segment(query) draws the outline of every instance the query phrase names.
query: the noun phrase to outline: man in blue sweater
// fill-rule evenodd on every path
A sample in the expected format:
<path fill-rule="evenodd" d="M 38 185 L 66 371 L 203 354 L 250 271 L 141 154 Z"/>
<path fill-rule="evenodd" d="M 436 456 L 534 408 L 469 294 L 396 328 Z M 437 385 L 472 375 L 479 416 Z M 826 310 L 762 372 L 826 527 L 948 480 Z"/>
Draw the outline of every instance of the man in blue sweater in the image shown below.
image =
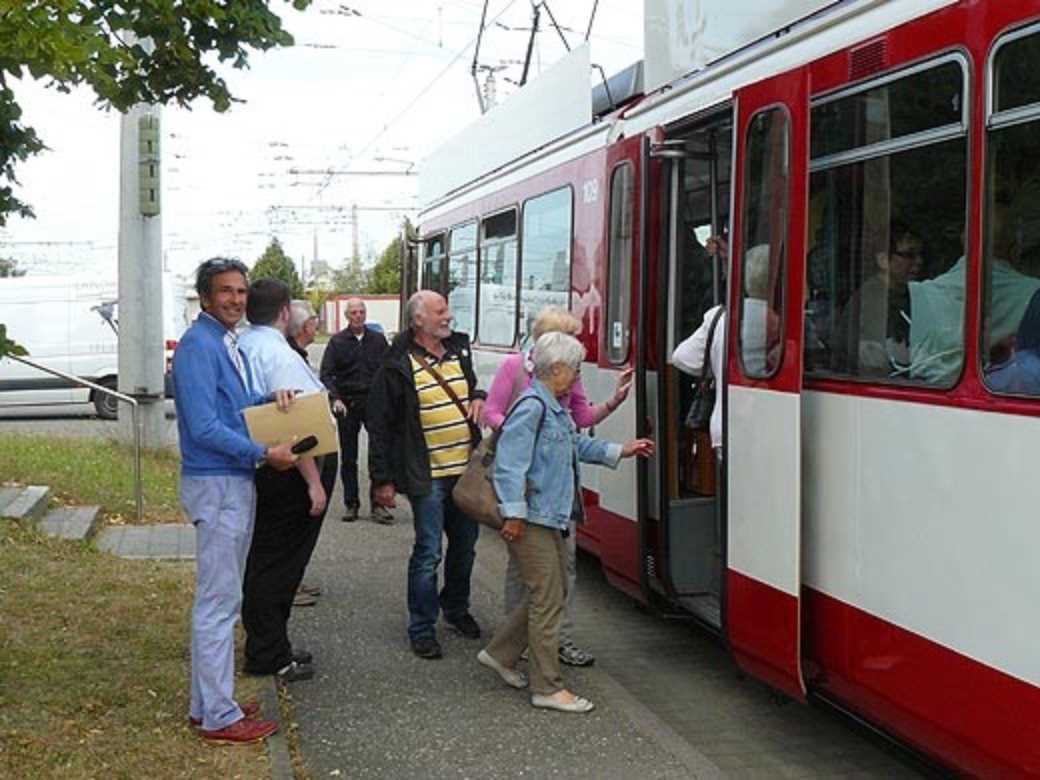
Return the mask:
<path fill-rule="evenodd" d="M 179 342 L 172 365 L 182 465 L 180 494 L 183 506 L 196 529 L 197 582 L 192 617 L 190 722 L 200 728 L 200 737 L 216 743 L 243 744 L 261 740 L 278 730 L 276 721 L 252 719 L 260 710 L 254 701 L 239 706 L 234 699 L 234 627 L 241 606 L 243 577 L 255 516 L 254 469 L 262 461 L 277 469 L 289 469 L 297 461 L 289 443 L 268 449 L 250 439 L 241 410 L 264 400 L 253 390 L 248 366 L 238 348 L 235 327 L 242 318 L 247 296 L 247 269 L 240 261 L 215 258 L 200 264 L 195 280 L 203 311 Z M 274 395 L 281 409 L 292 402 L 292 392 L 279 390 Z"/>

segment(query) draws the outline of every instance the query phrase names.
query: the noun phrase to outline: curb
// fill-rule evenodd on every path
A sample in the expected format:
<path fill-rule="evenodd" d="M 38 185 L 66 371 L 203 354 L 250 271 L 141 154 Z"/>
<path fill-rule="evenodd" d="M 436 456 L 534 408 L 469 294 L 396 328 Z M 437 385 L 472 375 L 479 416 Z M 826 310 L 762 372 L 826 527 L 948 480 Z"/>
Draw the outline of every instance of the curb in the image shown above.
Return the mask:
<path fill-rule="evenodd" d="M 273 675 L 267 684 L 262 686 L 259 697 L 264 713 L 271 713 L 267 717 L 272 717 L 274 713 L 278 713 L 279 730 L 265 740 L 266 748 L 271 770 L 271 780 L 294 780 L 294 772 L 288 742 L 287 733 L 288 725 L 281 716 L 281 711 L 276 679 Z"/>

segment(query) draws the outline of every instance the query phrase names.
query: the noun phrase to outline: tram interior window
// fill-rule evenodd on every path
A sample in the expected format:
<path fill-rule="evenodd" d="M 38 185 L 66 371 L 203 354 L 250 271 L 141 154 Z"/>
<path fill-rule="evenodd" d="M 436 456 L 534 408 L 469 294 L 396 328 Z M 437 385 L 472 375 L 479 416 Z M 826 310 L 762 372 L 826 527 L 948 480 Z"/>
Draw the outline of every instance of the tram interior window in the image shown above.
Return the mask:
<path fill-rule="evenodd" d="M 741 304 L 739 339 L 741 363 L 746 374 L 753 377 L 766 377 L 776 373 L 782 358 L 783 306 L 784 302 L 786 234 L 789 160 L 789 123 L 787 115 L 781 109 L 768 109 L 753 117 L 749 125 L 746 150 L 743 226 L 743 255 L 741 259 Z"/>
<path fill-rule="evenodd" d="M 569 308 L 572 232 L 572 192 L 569 186 L 528 200 L 523 205 L 520 294 L 520 332 L 521 344 L 527 339 L 534 320 L 541 309 L 550 305 Z"/>
<path fill-rule="evenodd" d="M 477 289 L 477 223 L 473 222 L 453 229 L 450 234 L 448 269 L 447 300 L 455 319 L 455 329 L 475 336 L 475 309 Z"/>
<path fill-rule="evenodd" d="M 422 288 L 440 291 L 443 283 L 444 235 L 429 239 L 425 243 L 422 276 Z"/>
<path fill-rule="evenodd" d="M 610 205 L 608 289 L 607 310 L 607 356 L 612 363 L 619 364 L 627 360 L 631 335 L 631 283 L 632 277 L 633 209 L 634 174 L 632 165 L 626 162 L 615 168 L 611 178 Z"/>
<path fill-rule="evenodd" d="M 515 208 L 483 219 L 481 227 L 481 248 L 480 313 L 478 327 L 481 343 L 490 345 L 512 346 L 515 338 L 517 302 L 517 217 Z"/>
<path fill-rule="evenodd" d="M 984 290 L 981 357 L 984 381 L 995 392 L 1040 397 L 1040 32 L 1026 37 L 1014 39 L 996 49 L 994 64 L 994 111 L 987 140 L 986 222 L 983 261 Z M 1010 120 L 1005 112 L 1017 110 Z"/>
<path fill-rule="evenodd" d="M 949 114 L 944 125 L 936 128 L 853 161 L 836 158 L 814 161 L 810 182 L 805 351 L 806 371 L 812 375 L 875 381 L 893 381 L 947 387 L 957 381 L 963 361 L 963 321 L 965 290 L 964 236 L 966 204 L 967 137 L 959 120 Z M 933 78 L 919 72 L 862 94 L 872 97 L 862 112 L 846 111 L 845 120 L 862 126 L 844 133 L 868 143 L 878 140 L 861 125 L 890 125 L 920 129 L 934 123 L 934 91 L 947 83 L 963 84 L 945 75 L 951 64 L 960 72 L 960 64 L 948 62 L 936 67 Z M 834 106 L 846 99 L 813 107 L 811 121 L 821 118 L 836 134 Z M 962 85 L 954 98 L 946 94 L 941 104 L 963 106 Z M 814 124 L 814 139 L 821 130 Z"/>

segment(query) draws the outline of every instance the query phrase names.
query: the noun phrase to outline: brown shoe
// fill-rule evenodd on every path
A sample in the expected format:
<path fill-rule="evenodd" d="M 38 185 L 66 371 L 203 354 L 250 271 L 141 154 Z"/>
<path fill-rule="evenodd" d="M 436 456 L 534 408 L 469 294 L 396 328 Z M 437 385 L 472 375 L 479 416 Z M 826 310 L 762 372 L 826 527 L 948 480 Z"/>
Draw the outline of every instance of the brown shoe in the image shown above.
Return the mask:
<path fill-rule="evenodd" d="M 307 583 L 302 583 L 298 588 L 298 592 L 306 594 L 311 596 L 318 597 L 322 595 L 322 590 L 320 586 L 305 584 Z"/>
<path fill-rule="evenodd" d="M 212 744 L 225 744 L 230 745 L 247 744 L 259 742 L 278 731 L 278 725 L 275 721 L 267 720 L 255 720 L 247 718 L 243 718 L 222 729 L 216 730 L 200 730 L 199 734 L 202 739 Z"/>
<path fill-rule="evenodd" d="M 297 592 L 294 597 L 293 604 L 294 607 L 306 607 L 315 606 L 317 603 L 317 597 L 301 592 Z"/>
<path fill-rule="evenodd" d="M 260 705 L 257 701 L 254 700 L 239 704 L 245 718 L 255 718 L 260 712 Z M 196 728 L 201 727 L 202 723 L 201 719 L 197 719 L 193 717 L 189 716 L 189 724 Z"/>

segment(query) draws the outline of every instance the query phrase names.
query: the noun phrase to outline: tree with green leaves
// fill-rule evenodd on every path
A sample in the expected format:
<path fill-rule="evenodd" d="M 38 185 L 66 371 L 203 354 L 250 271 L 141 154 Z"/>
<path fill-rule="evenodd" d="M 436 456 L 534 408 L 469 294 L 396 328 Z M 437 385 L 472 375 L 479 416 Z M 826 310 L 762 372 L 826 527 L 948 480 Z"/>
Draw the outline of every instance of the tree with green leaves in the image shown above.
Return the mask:
<path fill-rule="evenodd" d="M 19 268 L 16 260 L 8 258 L 0 257 L 0 278 L 20 277 L 26 275 L 26 270 Z"/>
<path fill-rule="evenodd" d="M 369 283 L 369 274 L 363 266 L 360 257 L 355 256 L 349 260 L 344 268 L 334 272 L 333 285 L 336 292 L 344 294 L 352 294 L 359 295 L 367 292 Z"/>
<path fill-rule="evenodd" d="M 279 240 L 275 236 L 251 270 L 250 275 L 252 280 L 263 278 L 279 279 L 288 285 L 292 299 L 302 299 L 304 295 L 304 288 L 294 262 L 285 252 Z"/>
<path fill-rule="evenodd" d="M 369 283 L 366 291 L 371 294 L 400 294 L 401 282 L 401 276 L 404 259 L 404 254 L 401 235 L 397 235 L 383 251 L 369 274 Z M 414 235 L 414 229 L 410 222 L 406 219 L 403 226 L 405 234 L 411 239 Z"/>
<path fill-rule="evenodd" d="M 235 99 L 213 66 L 214 58 L 235 68 L 247 68 L 249 49 L 263 50 L 294 43 L 268 0 L 150 0 L 141 3 L 122 0 L 0 0 L 0 139 L 0 227 L 13 214 L 31 218 L 33 208 L 15 195 L 16 166 L 47 148 L 34 129 L 24 122 L 14 82 L 29 78 L 66 93 L 81 85 L 93 90 L 101 107 L 126 111 L 136 103 L 175 104 L 186 106 L 198 97 L 207 97 L 217 111 L 226 111 Z M 312 0 L 283 0 L 299 10 L 305 9 Z M 148 39 L 152 46 L 133 42 Z"/>

